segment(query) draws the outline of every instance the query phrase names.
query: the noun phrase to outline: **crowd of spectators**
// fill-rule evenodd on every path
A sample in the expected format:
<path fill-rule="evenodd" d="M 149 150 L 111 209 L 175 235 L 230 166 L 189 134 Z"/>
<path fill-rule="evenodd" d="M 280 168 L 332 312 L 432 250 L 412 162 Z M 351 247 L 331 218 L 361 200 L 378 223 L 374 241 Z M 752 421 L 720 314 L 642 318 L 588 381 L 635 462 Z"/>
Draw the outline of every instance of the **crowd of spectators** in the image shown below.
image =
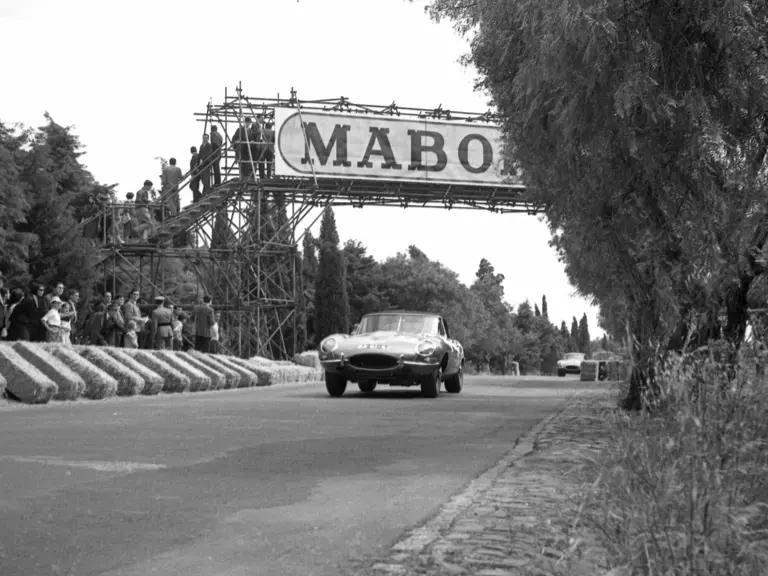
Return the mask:
<path fill-rule="evenodd" d="M 219 313 L 213 312 L 211 296 L 207 295 L 188 313 L 182 308 L 163 296 L 154 296 L 154 307 L 142 299 L 139 291 L 134 289 L 124 296 L 106 292 L 86 306 L 80 305 L 80 292 L 73 287 L 66 291 L 63 283 L 57 283 L 49 292 L 44 285 L 33 283 L 26 295 L 22 288 L 6 289 L 4 276 L 0 272 L 0 340 L 61 343 L 66 345 L 79 344 L 133 348 L 187 350 L 193 347 L 200 352 L 215 353 L 219 351 Z"/>

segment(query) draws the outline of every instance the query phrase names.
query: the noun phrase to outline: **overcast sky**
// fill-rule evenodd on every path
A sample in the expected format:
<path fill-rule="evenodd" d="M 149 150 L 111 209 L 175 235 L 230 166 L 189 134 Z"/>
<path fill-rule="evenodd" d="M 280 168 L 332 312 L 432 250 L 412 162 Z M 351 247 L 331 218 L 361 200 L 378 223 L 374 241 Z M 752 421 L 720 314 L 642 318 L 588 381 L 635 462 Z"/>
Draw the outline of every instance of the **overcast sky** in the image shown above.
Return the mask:
<path fill-rule="evenodd" d="M 423 11 L 424 2 L 400 0 L 150 0 L 115 2 L 103 0 L 0 0 L 0 50 L 3 56 L 0 122 L 40 126 L 47 110 L 58 124 L 72 125 L 86 147 L 84 162 L 101 183 L 118 183 L 119 197 L 138 189 L 147 177 L 159 185 L 159 162 L 153 158 L 175 156 L 184 170 L 188 167 L 190 145 L 199 145 L 202 129 L 192 113 L 204 111 L 209 100 L 223 101 L 224 89 L 242 83 L 245 94 L 254 97 L 288 96 L 292 86 L 304 100 L 345 96 L 352 101 L 420 107 L 486 112 L 488 98 L 472 89 L 475 72 L 461 67 L 457 60 L 468 48 L 447 23 L 434 24 Z M 505 275 L 505 298 L 515 306 L 526 299 L 540 303 L 546 293 L 550 319 L 558 324 L 587 313 L 592 338 L 603 334 L 597 326 L 597 309 L 575 294 L 549 242 L 547 225 L 534 216 L 439 209 L 366 207 L 362 209 L 336 208 L 336 218 L 342 242 L 352 237 L 363 242 L 378 260 L 406 251 L 411 244 L 455 271 L 469 285 L 483 256 Z M 189 201 L 189 189 L 182 192 L 182 205 Z"/>

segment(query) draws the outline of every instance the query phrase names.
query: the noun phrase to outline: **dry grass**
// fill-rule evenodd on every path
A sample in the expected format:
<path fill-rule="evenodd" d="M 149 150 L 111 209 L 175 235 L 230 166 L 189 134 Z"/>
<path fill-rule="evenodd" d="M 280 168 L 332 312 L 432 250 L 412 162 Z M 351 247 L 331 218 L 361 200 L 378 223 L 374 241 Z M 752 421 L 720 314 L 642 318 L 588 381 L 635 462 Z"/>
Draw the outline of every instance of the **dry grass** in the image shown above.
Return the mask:
<path fill-rule="evenodd" d="M 10 344 L 0 344 L 0 371 L 6 379 L 6 391 L 10 393 L 21 402 L 34 404 L 39 403 L 46 403 L 58 393 L 58 386 L 49 378 L 15 351 Z"/>
<path fill-rule="evenodd" d="M 173 351 L 167 350 L 152 350 L 150 352 L 182 373 L 190 379 L 190 386 L 189 390 L 193 392 L 210 390 L 213 381 L 207 375 L 188 363 L 181 356 L 177 356 Z"/>
<path fill-rule="evenodd" d="M 190 359 L 193 363 L 198 362 L 195 365 L 203 371 L 208 370 L 207 374 L 214 373 L 221 379 L 217 389 L 234 389 L 238 387 L 241 379 L 240 374 L 220 363 L 214 361 L 210 358 L 210 354 L 201 353 L 196 351 L 186 353 L 186 357 Z"/>
<path fill-rule="evenodd" d="M 73 348 L 84 358 L 106 372 L 116 380 L 118 385 L 116 393 L 120 396 L 132 396 L 140 394 L 145 386 L 145 381 L 141 376 L 111 356 L 100 347 L 86 346 L 77 346 Z"/>
<path fill-rule="evenodd" d="M 168 393 L 179 393 L 188 391 L 191 385 L 189 377 L 149 351 L 140 349 L 123 349 L 123 352 L 127 354 L 158 374 L 163 378 L 163 384 L 162 391 Z"/>
<path fill-rule="evenodd" d="M 19 341 L 13 344 L 13 349 L 22 357 L 48 377 L 57 385 L 58 391 L 54 397 L 55 400 L 74 400 L 80 397 L 85 390 L 86 385 L 83 378 L 51 353 L 48 346 L 40 344 Z"/>
<path fill-rule="evenodd" d="M 139 362 L 131 355 L 126 353 L 127 348 L 107 347 L 100 348 L 116 360 L 138 374 L 144 381 L 144 388 L 139 392 L 143 395 L 153 395 L 157 394 L 163 389 L 164 383 L 163 377 L 150 367 L 146 366 Z"/>
<path fill-rule="evenodd" d="M 48 345 L 47 348 L 53 355 L 75 372 L 82 377 L 85 382 L 85 389 L 82 395 L 83 397 L 96 400 L 111 397 L 116 395 L 118 387 L 118 381 L 100 368 L 79 355 L 73 348 L 66 346 L 52 345 Z"/>
<path fill-rule="evenodd" d="M 614 433 L 606 440 L 608 448 L 588 467 L 586 479 L 592 481 L 582 505 L 580 523 L 599 534 L 614 576 L 642 574 L 665 575 L 759 575 L 768 573 L 768 377 L 756 375 L 755 364 L 768 365 L 768 356 L 762 351 L 759 358 L 744 353 L 734 376 L 712 358 L 679 358 L 670 362 L 660 374 L 661 393 L 652 404 L 653 410 L 637 415 L 617 415 Z"/>

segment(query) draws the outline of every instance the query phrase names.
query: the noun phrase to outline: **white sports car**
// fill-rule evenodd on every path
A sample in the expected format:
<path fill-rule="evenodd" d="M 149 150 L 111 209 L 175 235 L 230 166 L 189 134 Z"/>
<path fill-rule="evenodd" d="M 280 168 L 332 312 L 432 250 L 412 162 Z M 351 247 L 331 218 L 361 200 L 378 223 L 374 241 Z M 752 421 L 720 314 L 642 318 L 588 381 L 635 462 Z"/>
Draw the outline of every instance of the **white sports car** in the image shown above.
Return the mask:
<path fill-rule="evenodd" d="M 558 376 L 563 377 L 567 374 L 581 374 L 581 364 L 586 358 L 586 354 L 582 353 L 566 353 L 564 358 L 557 362 L 557 370 Z"/>

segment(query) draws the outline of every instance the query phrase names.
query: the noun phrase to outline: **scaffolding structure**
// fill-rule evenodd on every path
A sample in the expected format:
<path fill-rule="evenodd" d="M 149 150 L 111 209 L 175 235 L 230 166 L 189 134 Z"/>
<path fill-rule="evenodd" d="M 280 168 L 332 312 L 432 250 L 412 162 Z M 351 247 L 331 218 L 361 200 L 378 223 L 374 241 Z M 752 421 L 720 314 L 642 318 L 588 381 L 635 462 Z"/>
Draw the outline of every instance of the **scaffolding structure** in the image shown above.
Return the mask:
<path fill-rule="evenodd" d="M 195 172 L 186 173 L 176 188 L 162 192 L 149 207 L 159 221 L 146 242 L 116 243 L 109 233 L 122 211 L 133 207 L 120 204 L 107 205 L 89 220 L 100 219 L 103 230 L 97 263 L 104 269 L 104 289 L 127 290 L 136 286 L 148 303 L 157 294 L 167 295 L 177 304 L 195 303 L 206 293 L 212 296 L 214 309 L 220 313 L 220 339 L 224 351 L 243 357 L 258 355 L 277 359 L 292 358 L 297 351 L 298 247 L 306 230 L 318 220 L 325 206 L 356 206 L 439 207 L 453 209 L 479 209 L 502 213 L 516 212 L 531 214 L 538 210 L 526 196 L 524 186 L 517 181 L 505 186 L 448 185 L 439 183 L 337 179 L 317 176 L 313 167 L 311 177 L 275 176 L 270 144 L 250 141 L 243 128 L 246 117 L 272 124 L 276 107 L 291 107 L 298 112 L 325 111 L 441 119 L 493 124 L 497 121 L 493 115 L 418 108 L 356 104 L 345 98 L 300 101 L 292 88 L 288 99 L 247 97 L 239 84 L 233 94 L 226 89 L 223 103 L 209 103 L 205 112 L 194 114 L 206 135 L 215 124 L 224 140 L 218 155 L 203 159 Z M 219 164 L 222 181 L 196 202 L 184 207 L 176 216 L 166 218 L 163 208 L 198 176 L 208 177 L 215 162 Z M 190 280 L 183 286 L 170 286 L 168 276 L 185 276 Z M 248 157 L 240 157 L 244 143 Z"/>

